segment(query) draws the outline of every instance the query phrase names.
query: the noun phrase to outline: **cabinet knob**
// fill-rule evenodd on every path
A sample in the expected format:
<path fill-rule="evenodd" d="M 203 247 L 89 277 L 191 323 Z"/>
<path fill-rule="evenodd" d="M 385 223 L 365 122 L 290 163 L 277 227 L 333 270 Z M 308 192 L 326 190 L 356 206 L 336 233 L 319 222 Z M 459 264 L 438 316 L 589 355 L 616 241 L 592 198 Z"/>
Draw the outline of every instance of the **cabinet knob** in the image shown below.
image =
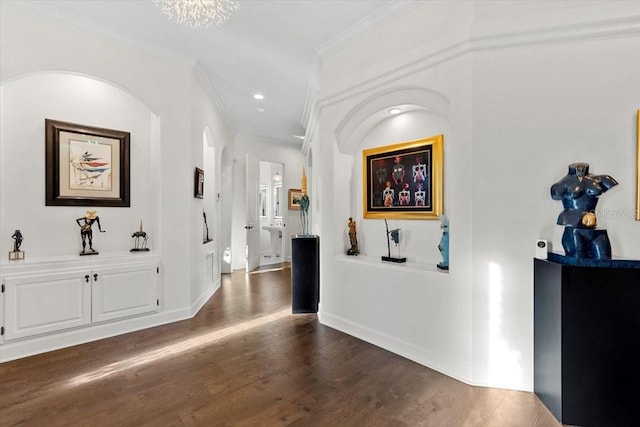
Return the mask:
<path fill-rule="evenodd" d="M 94 281 L 97 281 L 98 279 L 98 274 L 94 274 L 93 277 L 94 277 Z"/>
<path fill-rule="evenodd" d="M 87 283 L 89 282 L 89 278 L 90 276 L 88 275 L 83 276 L 85 277 L 86 284 Z"/>

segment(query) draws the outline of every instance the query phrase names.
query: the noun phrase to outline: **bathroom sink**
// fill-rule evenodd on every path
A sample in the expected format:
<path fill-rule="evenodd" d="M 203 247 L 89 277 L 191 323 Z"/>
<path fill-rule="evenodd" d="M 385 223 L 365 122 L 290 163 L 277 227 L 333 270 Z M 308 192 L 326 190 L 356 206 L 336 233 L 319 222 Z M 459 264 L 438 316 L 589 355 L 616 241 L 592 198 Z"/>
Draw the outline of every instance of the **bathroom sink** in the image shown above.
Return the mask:
<path fill-rule="evenodd" d="M 282 232 L 283 228 L 282 226 L 263 226 L 262 228 L 265 230 L 269 231 L 273 234 L 275 233 L 277 234 Z"/>
<path fill-rule="evenodd" d="M 279 257 L 280 255 L 279 250 L 281 247 L 282 236 L 283 226 L 262 226 L 262 229 L 266 230 L 270 232 L 271 242 L 271 253 L 270 257 Z"/>

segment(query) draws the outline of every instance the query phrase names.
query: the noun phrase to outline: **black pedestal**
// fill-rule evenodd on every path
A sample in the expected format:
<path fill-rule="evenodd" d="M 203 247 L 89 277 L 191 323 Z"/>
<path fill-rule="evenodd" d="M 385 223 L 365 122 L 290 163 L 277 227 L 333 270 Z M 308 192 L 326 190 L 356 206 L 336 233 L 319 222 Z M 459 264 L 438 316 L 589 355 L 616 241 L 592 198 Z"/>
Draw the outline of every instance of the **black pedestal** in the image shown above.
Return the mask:
<path fill-rule="evenodd" d="M 534 259 L 534 392 L 561 423 L 585 427 L 594 426 L 622 426 L 637 425 L 640 415 L 640 268 L 589 267 L 572 266 L 544 260 Z"/>
<path fill-rule="evenodd" d="M 319 236 L 297 236 L 292 238 L 292 259 L 291 270 L 292 278 L 291 282 L 292 306 L 292 313 L 317 313 L 319 301 L 319 273 L 320 269 L 319 260 Z"/>

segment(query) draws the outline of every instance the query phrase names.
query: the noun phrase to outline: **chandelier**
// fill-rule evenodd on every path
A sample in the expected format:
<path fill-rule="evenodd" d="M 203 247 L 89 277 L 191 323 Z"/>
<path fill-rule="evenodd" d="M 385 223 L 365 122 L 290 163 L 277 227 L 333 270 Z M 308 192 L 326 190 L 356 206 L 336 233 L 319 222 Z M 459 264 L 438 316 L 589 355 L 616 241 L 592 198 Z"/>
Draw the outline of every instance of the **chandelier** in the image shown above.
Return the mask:
<path fill-rule="evenodd" d="M 193 28 L 207 28 L 213 23 L 220 26 L 229 18 L 232 12 L 238 10 L 239 6 L 238 1 L 234 0 L 154 0 L 154 2 L 162 11 L 166 15 L 171 19 L 175 18 L 177 23 L 186 25 Z"/>

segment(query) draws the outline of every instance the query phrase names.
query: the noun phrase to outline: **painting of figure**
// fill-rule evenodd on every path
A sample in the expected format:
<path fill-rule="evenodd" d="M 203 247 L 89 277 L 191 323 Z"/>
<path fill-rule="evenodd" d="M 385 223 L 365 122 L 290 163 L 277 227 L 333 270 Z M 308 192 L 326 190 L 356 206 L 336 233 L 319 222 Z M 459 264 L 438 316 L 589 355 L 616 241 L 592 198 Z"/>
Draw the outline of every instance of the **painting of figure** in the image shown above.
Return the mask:
<path fill-rule="evenodd" d="M 112 155 L 112 145 L 89 142 L 91 141 L 69 140 L 69 189 L 85 189 L 111 191 L 112 187 L 111 173 Z"/>

